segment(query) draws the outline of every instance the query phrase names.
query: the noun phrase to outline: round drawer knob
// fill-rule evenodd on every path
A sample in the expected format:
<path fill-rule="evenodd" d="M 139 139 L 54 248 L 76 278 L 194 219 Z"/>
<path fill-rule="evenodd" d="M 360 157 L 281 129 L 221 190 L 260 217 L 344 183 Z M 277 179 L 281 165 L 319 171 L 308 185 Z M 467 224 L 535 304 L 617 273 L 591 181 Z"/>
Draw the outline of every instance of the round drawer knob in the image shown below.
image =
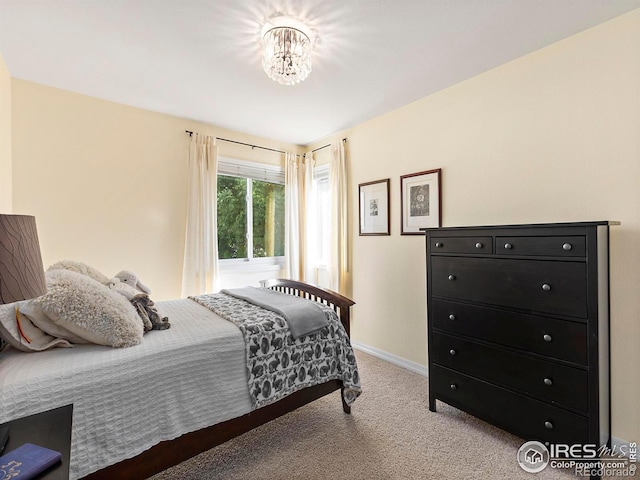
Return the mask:
<path fill-rule="evenodd" d="M 545 424 L 545 428 L 549 429 L 553 429 L 553 423 L 549 421 L 545 421 L 544 426 Z"/>
<path fill-rule="evenodd" d="M 451 274 L 448 276 L 448 280 L 452 281 L 456 279 L 455 275 Z"/>
<path fill-rule="evenodd" d="M 456 350 L 454 349 L 452 349 L 449 351 L 450 355 L 455 356 L 456 354 Z"/>
<path fill-rule="evenodd" d="M 457 385 L 455 384 L 451 384 L 450 387 L 451 390 L 455 390 L 457 389 Z"/>
<path fill-rule="evenodd" d="M 545 283 L 545 284 L 542 285 L 542 290 L 546 291 L 550 291 L 551 290 L 551 286 L 550 285 Z"/>
<path fill-rule="evenodd" d="M 545 334 L 543 337 L 544 341 L 549 342 L 553 341 L 552 340 L 552 338 L 549 334 Z"/>
<path fill-rule="evenodd" d="M 478 250 L 479 249 L 483 248 L 483 244 L 479 242 L 475 244 L 475 246 Z"/>
<path fill-rule="evenodd" d="M 441 248 L 443 247 L 443 243 L 439 242 L 436 242 L 435 245 L 436 248 Z"/>
<path fill-rule="evenodd" d="M 572 249 L 572 244 L 568 243 L 564 243 L 562 247 L 564 249 L 562 250 L 568 251 Z"/>
<path fill-rule="evenodd" d="M 504 246 L 505 249 L 511 249 L 513 248 L 512 244 L 508 243 L 505 243 Z"/>
<path fill-rule="evenodd" d="M 548 378 L 544 378 L 544 384 L 548 386 L 554 385 L 553 384 L 552 379 Z"/>
<path fill-rule="evenodd" d="M 450 314 L 448 318 L 451 320 L 455 320 L 456 318 L 457 317 L 453 314 Z"/>

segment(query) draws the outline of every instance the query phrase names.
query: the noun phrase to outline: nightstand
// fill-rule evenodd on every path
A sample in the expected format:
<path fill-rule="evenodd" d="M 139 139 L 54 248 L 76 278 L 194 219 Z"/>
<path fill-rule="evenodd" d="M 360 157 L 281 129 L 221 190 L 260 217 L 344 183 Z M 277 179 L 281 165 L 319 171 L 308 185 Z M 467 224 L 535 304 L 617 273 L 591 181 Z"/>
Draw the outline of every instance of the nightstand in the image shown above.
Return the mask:
<path fill-rule="evenodd" d="M 57 451 L 62 454 L 62 462 L 52 467 L 38 477 L 38 480 L 69 480 L 69 468 L 71 441 L 73 404 L 61 407 L 1 424 L 10 427 L 10 436 L 3 455 L 8 453 L 25 443 L 31 443 Z"/>

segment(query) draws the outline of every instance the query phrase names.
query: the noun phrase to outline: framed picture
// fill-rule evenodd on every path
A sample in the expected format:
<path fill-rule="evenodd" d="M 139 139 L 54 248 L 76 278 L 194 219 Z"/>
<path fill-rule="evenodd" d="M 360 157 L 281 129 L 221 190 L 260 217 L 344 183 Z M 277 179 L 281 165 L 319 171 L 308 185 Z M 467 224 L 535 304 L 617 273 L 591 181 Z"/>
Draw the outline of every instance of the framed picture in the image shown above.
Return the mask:
<path fill-rule="evenodd" d="M 441 169 L 435 169 L 401 176 L 401 198 L 402 220 L 401 235 L 422 235 L 421 228 L 432 228 L 441 226 Z"/>
<path fill-rule="evenodd" d="M 390 194 L 390 179 L 385 179 L 376 181 L 365 183 L 359 185 L 359 235 L 390 235 L 390 218 L 389 214 Z"/>

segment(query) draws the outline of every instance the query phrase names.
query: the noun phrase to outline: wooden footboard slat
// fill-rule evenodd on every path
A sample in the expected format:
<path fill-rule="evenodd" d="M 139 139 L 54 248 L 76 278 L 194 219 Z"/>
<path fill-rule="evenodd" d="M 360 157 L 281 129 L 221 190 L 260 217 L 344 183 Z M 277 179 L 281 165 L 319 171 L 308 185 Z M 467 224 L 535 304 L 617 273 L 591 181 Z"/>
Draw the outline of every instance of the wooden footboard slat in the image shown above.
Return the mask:
<path fill-rule="evenodd" d="M 331 306 L 338 315 L 346 330 L 348 335 L 350 335 L 350 307 L 356 304 L 352 300 L 336 292 L 315 285 L 287 279 L 273 279 L 260 282 L 262 287 L 284 292 L 288 293 L 292 290 L 299 292 L 303 292 L 308 295 L 315 296 L 314 300 L 327 305 Z"/>

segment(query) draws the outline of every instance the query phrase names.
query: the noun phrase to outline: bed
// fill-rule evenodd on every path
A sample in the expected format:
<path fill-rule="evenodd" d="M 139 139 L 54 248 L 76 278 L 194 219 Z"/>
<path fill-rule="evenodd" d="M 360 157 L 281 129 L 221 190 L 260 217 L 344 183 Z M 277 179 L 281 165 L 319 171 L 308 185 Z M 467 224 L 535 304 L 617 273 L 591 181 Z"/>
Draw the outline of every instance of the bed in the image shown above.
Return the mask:
<path fill-rule="evenodd" d="M 263 288 L 314 301 L 335 313 L 335 321 L 341 323 L 347 347 L 331 347 L 326 338 L 319 368 L 309 367 L 305 370 L 305 382 L 309 382 L 313 371 L 313 385 L 292 386 L 286 396 L 263 404 L 256 400 L 266 391 L 252 392 L 247 380 L 249 365 L 249 345 L 238 327 L 193 299 L 183 299 L 157 303 L 171 321 L 171 329 L 146 333 L 141 344 L 127 348 L 113 348 L 94 345 L 77 345 L 70 349 L 56 348 L 31 355 L 9 349 L 3 352 L 0 364 L 0 423 L 68 404 L 74 404 L 74 412 L 70 470 L 72 479 L 142 479 L 166 469 L 323 396 L 338 390 L 342 393 L 342 409 L 350 414 L 350 404 L 358 393 L 357 367 L 348 341 L 351 299 L 313 285 L 289 280 L 270 280 L 261 283 Z M 353 362 L 347 382 L 340 367 L 334 372 L 334 365 L 327 355 L 342 348 L 341 357 Z M 275 394 L 276 376 L 268 393 Z M 284 365 L 284 355 L 274 357 Z"/>

